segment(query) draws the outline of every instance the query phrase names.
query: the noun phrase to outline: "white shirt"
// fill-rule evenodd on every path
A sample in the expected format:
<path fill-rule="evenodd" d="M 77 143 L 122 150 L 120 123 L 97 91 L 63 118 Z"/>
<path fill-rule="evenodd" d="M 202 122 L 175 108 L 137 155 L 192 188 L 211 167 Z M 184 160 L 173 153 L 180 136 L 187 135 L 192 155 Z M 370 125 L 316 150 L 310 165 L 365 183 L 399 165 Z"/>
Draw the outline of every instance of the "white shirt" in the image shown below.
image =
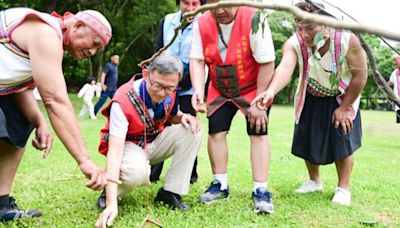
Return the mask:
<path fill-rule="evenodd" d="M 398 82 L 397 77 L 398 77 L 396 73 L 397 71 L 397 69 L 395 69 L 392 73 L 390 77 L 389 81 L 393 83 L 393 91 L 396 97 L 399 98 L 400 98 L 400 95 L 398 91 L 398 87 L 400 87 L 400 83 L 399 85 Z M 400 109 L 397 105 L 394 105 L 396 111 Z"/>
<path fill-rule="evenodd" d="M 110 135 L 120 138 L 125 139 L 128 131 L 128 126 L 129 124 L 127 119 L 120 106 L 118 102 L 113 102 L 111 106 L 110 117 L 110 127 L 109 131 Z"/>
<path fill-rule="evenodd" d="M 100 96 L 101 88 L 101 87 L 97 85 L 93 85 L 88 83 L 86 83 L 80 90 L 78 93 L 78 97 L 80 98 L 82 97 L 86 100 L 92 100 L 95 94 L 99 97 Z"/>
<path fill-rule="evenodd" d="M 29 58 L 26 58 L 19 55 L 12 49 L 0 43 L 0 83 L 6 86 L 11 88 L 15 85 L 20 83 L 24 81 L 32 79 L 32 73 L 31 62 Z M 62 38 L 61 26 L 60 25 L 59 20 L 49 14 L 39 12 L 32 9 L 24 8 L 12 8 L 4 11 L 0 11 L 0 18 L 1 16 L 0 25 L 1 29 L 7 30 L 9 28 L 15 25 L 19 25 L 27 17 L 25 16 L 31 14 L 35 15 L 56 30 L 61 38 Z"/>
<path fill-rule="evenodd" d="M 271 31 L 267 22 L 264 29 L 264 33 L 262 33 L 263 29 L 260 23 L 259 28 L 256 34 L 253 34 L 250 30 L 250 46 L 253 56 L 257 63 L 261 64 L 271 62 L 275 60 L 275 51 L 272 38 Z M 192 45 L 191 50 L 190 58 L 201 60 L 204 60 L 204 56 L 202 42 L 200 33 L 198 20 L 196 20 L 193 25 Z M 233 27 L 235 20 L 228 24 L 219 24 L 225 43 L 228 44 L 230 39 Z M 226 52 L 227 50 L 220 37 L 218 39 L 218 48 L 222 59 L 225 61 L 226 57 Z"/>

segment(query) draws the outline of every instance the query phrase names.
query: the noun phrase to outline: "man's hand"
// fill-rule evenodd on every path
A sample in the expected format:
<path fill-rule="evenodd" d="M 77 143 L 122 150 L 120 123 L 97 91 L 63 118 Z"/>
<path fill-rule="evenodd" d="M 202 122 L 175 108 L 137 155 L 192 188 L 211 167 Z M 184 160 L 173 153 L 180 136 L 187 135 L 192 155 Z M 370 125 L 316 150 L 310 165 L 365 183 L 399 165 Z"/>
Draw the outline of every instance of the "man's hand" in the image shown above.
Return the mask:
<path fill-rule="evenodd" d="M 253 106 L 255 103 L 257 107 L 257 108 L 261 110 L 267 110 L 267 108 L 271 106 L 274 98 L 274 92 L 270 90 L 267 90 L 261 93 L 254 99 L 253 100 L 250 105 Z"/>
<path fill-rule="evenodd" d="M 99 190 L 103 189 L 106 185 L 107 183 L 107 179 L 105 173 L 94 163 L 89 159 L 79 164 L 79 167 L 84 174 L 90 181 L 86 183 L 86 186 L 94 190 Z"/>
<path fill-rule="evenodd" d="M 248 110 L 248 119 L 250 124 L 250 128 L 253 129 L 255 128 L 256 133 L 259 133 L 262 129 L 262 131 L 266 131 L 267 123 L 268 125 L 268 118 L 265 110 L 261 109 L 260 110 L 257 106 L 253 104 L 250 107 Z"/>
<path fill-rule="evenodd" d="M 192 95 L 191 101 L 193 109 L 197 112 L 205 113 L 206 111 L 206 109 L 204 105 L 204 97 L 203 92 L 194 92 L 193 97 Z"/>
<path fill-rule="evenodd" d="M 35 138 L 32 141 L 32 143 L 33 147 L 39 150 L 44 150 L 43 155 L 43 159 L 45 159 L 48 155 L 52 147 L 53 139 L 49 132 L 48 128 L 46 124 L 42 124 L 36 128 L 35 134 Z"/>
<path fill-rule="evenodd" d="M 183 114 L 181 118 L 181 122 L 184 127 L 188 129 L 189 127 L 191 130 L 193 134 L 200 132 L 201 127 L 200 122 L 197 118 L 191 115 L 187 114 Z"/>
<path fill-rule="evenodd" d="M 334 112 L 332 116 L 332 123 L 334 123 L 335 127 L 335 128 L 339 128 L 339 126 L 341 126 L 344 134 L 346 134 L 350 133 L 350 132 L 353 127 L 353 123 L 351 115 L 352 108 L 345 108 L 341 106 L 339 106 Z"/>
<path fill-rule="evenodd" d="M 101 84 L 102 91 L 106 91 L 107 89 L 107 85 L 103 84 Z"/>
<path fill-rule="evenodd" d="M 105 228 L 108 226 L 112 226 L 114 220 L 118 214 L 118 207 L 117 203 L 112 203 L 111 205 L 107 205 L 106 209 L 101 213 L 95 225 L 96 228 Z"/>

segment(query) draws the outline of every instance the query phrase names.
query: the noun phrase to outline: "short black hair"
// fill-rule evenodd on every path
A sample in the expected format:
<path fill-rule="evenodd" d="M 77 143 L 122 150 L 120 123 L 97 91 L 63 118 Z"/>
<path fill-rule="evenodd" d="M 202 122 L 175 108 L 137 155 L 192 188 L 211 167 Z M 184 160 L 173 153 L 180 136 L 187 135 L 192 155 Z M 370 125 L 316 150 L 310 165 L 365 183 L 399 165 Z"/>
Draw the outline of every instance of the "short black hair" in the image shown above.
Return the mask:
<path fill-rule="evenodd" d="M 87 79 L 87 83 L 92 83 L 90 82 L 94 80 L 95 82 L 96 80 L 96 78 L 92 76 L 89 76 Z"/>
<path fill-rule="evenodd" d="M 206 0 L 200 0 L 201 5 L 204 5 L 206 2 Z M 180 4 L 180 0 L 176 0 L 176 5 L 179 5 Z"/>

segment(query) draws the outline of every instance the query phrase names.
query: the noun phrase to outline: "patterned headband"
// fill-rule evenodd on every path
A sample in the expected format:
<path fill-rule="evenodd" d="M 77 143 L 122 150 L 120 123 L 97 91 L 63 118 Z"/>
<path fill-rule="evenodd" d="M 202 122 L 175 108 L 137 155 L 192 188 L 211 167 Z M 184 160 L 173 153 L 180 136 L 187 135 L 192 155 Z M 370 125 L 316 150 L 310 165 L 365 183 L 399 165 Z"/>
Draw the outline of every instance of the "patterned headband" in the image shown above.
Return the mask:
<path fill-rule="evenodd" d="M 103 41 L 105 46 L 107 45 L 111 38 L 111 32 L 110 32 L 108 27 L 101 21 L 99 19 L 92 15 L 81 11 L 74 15 L 74 18 L 83 22 L 84 23 L 94 31 Z"/>

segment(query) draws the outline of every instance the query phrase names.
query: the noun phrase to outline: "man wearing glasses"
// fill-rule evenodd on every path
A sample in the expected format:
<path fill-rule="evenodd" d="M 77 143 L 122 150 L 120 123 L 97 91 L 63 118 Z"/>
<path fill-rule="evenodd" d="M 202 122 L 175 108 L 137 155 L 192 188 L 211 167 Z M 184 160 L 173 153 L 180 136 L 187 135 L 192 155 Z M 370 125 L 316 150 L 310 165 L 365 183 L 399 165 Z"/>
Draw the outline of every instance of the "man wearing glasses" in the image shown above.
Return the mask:
<path fill-rule="evenodd" d="M 178 98 L 176 88 L 182 76 L 182 63 L 175 55 L 168 53 L 163 53 L 152 62 L 143 71 L 143 79 L 134 81 L 133 79 L 119 88 L 112 101 L 102 112 L 107 118 L 106 126 L 101 132 L 101 140 L 99 148 L 99 152 L 107 156 L 107 173 L 111 179 L 120 180 L 123 184 L 109 183 L 106 188 L 106 193 L 101 195 L 98 200 L 97 206 L 105 209 L 99 217 L 96 226 L 103 227 L 106 223 L 111 224 L 118 212 L 118 205 L 117 198 L 130 192 L 134 187 L 147 183 L 150 173 L 150 165 L 159 163 L 172 155 L 172 162 L 165 179 L 164 187 L 160 189 L 154 202 L 161 202 L 169 206 L 173 209 L 187 210 L 191 209 L 182 201 L 180 194 L 188 194 L 190 179 L 193 163 L 201 145 L 202 136 L 198 119 L 188 114 L 184 114 L 178 110 Z M 165 126 L 170 122 L 172 126 Z"/>

